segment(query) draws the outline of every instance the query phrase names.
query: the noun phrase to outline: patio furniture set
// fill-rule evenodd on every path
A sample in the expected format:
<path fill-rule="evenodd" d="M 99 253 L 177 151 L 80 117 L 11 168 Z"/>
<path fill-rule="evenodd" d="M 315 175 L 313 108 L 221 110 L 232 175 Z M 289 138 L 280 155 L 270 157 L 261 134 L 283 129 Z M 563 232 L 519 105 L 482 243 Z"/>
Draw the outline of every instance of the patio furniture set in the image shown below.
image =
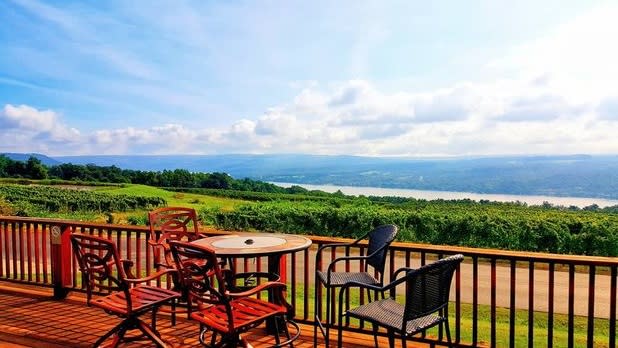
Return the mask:
<path fill-rule="evenodd" d="M 99 308 L 123 320 L 96 341 L 93 347 L 98 347 L 110 339 L 112 348 L 123 342 L 148 339 L 158 347 L 167 347 L 156 328 L 157 313 L 163 306 L 170 312 L 172 325 L 175 325 L 177 313 L 184 313 L 199 326 L 198 336 L 201 343 L 208 347 L 250 347 L 243 337 L 244 333 L 266 323 L 266 328 L 275 340 L 273 347 L 291 347 L 300 334 L 299 326 L 293 321 L 294 309 L 286 300 L 286 286 L 280 275 L 281 255 L 309 248 L 311 241 L 303 236 L 265 233 L 242 233 L 209 237 L 199 233 L 196 211 L 190 208 L 166 207 L 149 212 L 150 238 L 148 243 L 152 248 L 156 273 L 143 277 L 132 275 L 132 261 L 121 259 L 114 241 L 100 237 L 75 233 L 71 235 L 71 243 L 86 287 L 87 305 Z M 372 324 L 377 348 L 378 327 L 386 328 L 391 348 L 398 334 L 405 348 L 406 337 L 438 325 L 444 325 L 449 345 L 451 341 L 448 323 L 448 302 L 451 279 L 463 256 L 455 255 L 415 269 L 401 268 L 393 273 L 389 284 L 384 285 L 384 272 L 387 249 L 396 236 L 397 226 L 384 224 L 351 243 L 322 245 L 317 251 L 315 279 L 315 316 L 314 347 L 318 346 L 318 331 L 323 334 L 326 347 L 330 344 L 330 330 L 338 323 L 337 347 L 342 347 L 342 319 L 357 318 Z M 363 255 L 333 258 L 327 267 L 322 271 L 323 251 L 331 250 L 335 256 L 335 250 L 359 244 L 367 239 L 367 252 Z M 234 258 L 268 256 L 268 272 L 237 272 Z M 362 289 L 368 300 L 355 308 L 342 308 L 351 288 Z M 336 272 L 336 264 L 358 261 L 364 266 L 363 272 Z M 150 284 L 165 278 L 173 283 L 170 289 Z M 406 287 L 403 301 L 397 299 L 396 289 L 399 284 Z M 326 316 L 322 318 L 322 290 L 326 291 Z M 150 324 L 141 318 L 151 314 Z M 139 330 L 139 335 L 127 332 Z M 255 296 L 265 292 L 268 296 Z"/>

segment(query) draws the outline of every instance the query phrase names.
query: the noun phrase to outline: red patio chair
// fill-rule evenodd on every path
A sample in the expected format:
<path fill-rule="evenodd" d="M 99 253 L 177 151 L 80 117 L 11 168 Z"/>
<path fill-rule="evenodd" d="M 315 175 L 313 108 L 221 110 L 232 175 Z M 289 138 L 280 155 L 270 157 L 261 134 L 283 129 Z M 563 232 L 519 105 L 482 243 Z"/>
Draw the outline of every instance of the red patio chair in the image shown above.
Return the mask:
<path fill-rule="evenodd" d="M 120 259 L 116 246 L 112 241 L 99 237 L 80 234 L 72 234 L 71 241 L 86 287 L 88 305 L 101 308 L 108 313 L 123 318 L 121 322 L 95 342 L 94 347 L 99 347 L 105 340 L 115 334 L 111 347 L 115 347 L 122 341 L 131 341 L 145 336 L 154 342 L 157 347 L 166 347 L 156 329 L 156 313 L 160 306 L 166 303 L 173 303 L 179 296 L 178 292 L 141 284 L 158 278 L 166 274 L 177 274 L 172 270 L 165 270 L 144 278 L 133 278 L 130 274 L 131 261 Z M 125 338 L 126 331 L 136 329 L 141 330 L 142 336 Z M 152 311 L 152 322 L 150 326 L 139 318 L 140 316 Z M 94 292 L 110 292 L 109 295 L 93 299 Z"/>
<path fill-rule="evenodd" d="M 180 272 L 180 278 L 188 292 L 189 304 L 196 302 L 197 309 L 190 314 L 190 318 L 200 323 L 199 341 L 206 346 L 205 336 L 208 331 L 212 331 L 210 347 L 235 347 L 240 344 L 247 346 L 247 342 L 241 338 L 241 334 L 260 325 L 267 320 L 273 320 L 275 328 L 275 347 L 289 346 L 293 348 L 293 341 L 299 336 L 300 332 L 298 325 L 286 317 L 292 307 L 286 302 L 284 293 L 286 285 L 279 282 L 268 282 L 243 292 L 230 292 L 226 286 L 225 272 L 221 271 L 220 264 L 214 251 L 204 246 L 183 242 L 171 241 L 170 246 L 175 262 Z M 273 302 L 264 301 L 253 296 L 262 291 L 271 291 L 273 296 Z M 296 328 L 296 335 L 291 338 L 287 323 Z M 286 339 L 283 343 L 279 336 L 280 324 Z M 217 335 L 221 335 L 221 339 L 217 342 Z"/>
<path fill-rule="evenodd" d="M 169 245 L 169 241 L 174 240 L 179 240 L 192 241 L 206 236 L 199 234 L 199 231 L 196 211 L 192 208 L 180 207 L 164 207 L 149 212 L 148 215 L 150 234 L 150 238 L 148 242 L 153 248 L 154 254 L 154 266 L 158 271 L 162 268 L 171 269 L 175 269 L 173 258 L 170 252 Z M 157 230 L 160 230 L 160 234 L 157 234 Z"/>
<path fill-rule="evenodd" d="M 193 208 L 181 207 L 164 207 L 149 212 L 148 214 L 150 233 L 150 238 L 148 242 L 153 248 L 154 254 L 154 265 L 157 270 L 166 269 L 175 269 L 175 265 L 169 246 L 170 241 L 183 241 L 190 242 L 207 236 L 200 233 L 198 224 L 197 213 Z M 226 278 L 229 291 L 238 292 L 245 291 L 254 286 L 266 281 L 278 281 L 279 277 L 263 272 L 249 272 L 237 273 L 232 260 L 220 260 L 220 266 L 229 268 L 224 271 L 229 273 Z M 187 296 L 186 289 L 180 284 L 176 282 L 173 289 L 181 293 L 181 301 L 186 302 Z M 176 309 L 171 312 L 172 316 L 172 325 L 175 325 L 176 319 L 176 312 L 185 312 L 185 309 Z M 188 307 L 187 311 L 190 315 L 191 308 Z"/>

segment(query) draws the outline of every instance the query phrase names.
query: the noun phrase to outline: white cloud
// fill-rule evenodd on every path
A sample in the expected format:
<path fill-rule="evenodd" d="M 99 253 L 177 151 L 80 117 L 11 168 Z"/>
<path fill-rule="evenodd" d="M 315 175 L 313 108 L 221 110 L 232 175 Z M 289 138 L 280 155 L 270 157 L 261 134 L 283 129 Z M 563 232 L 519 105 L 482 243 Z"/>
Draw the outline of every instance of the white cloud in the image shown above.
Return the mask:
<path fill-rule="evenodd" d="M 610 130 L 618 125 L 614 120 L 606 117 L 605 123 L 593 122 L 597 117 L 595 98 L 581 99 L 576 103 L 570 101 L 568 94 L 555 92 L 547 75 L 526 80 L 499 80 L 487 83 L 464 83 L 453 87 L 420 93 L 400 92 L 389 94 L 383 92 L 368 81 L 354 80 L 329 88 L 321 88 L 317 85 L 303 90 L 288 103 L 275 106 L 257 119 L 252 134 L 246 138 L 255 140 L 255 145 L 264 146 L 263 152 L 299 152 L 371 155 L 464 155 L 540 153 L 615 153 L 618 149 L 618 139 L 609 136 Z M 608 101 L 600 105 L 607 109 L 613 104 Z"/>
<path fill-rule="evenodd" d="M 124 153 L 137 149 L 141 149 L 147 153 L 158 153 L 174 154 L 191 152 L 191 149 L 195 142 L 198 135 L 196 131 L 189 129 L 182 125 L 174 124 L 167 124 L 162 126 L 157 126 L 146 129 L 139 129 L 132 127 L 128 127 L 123 129 L 101 130 L 96 131 L 88 137 L 88 145 L 91 149 L 105 153 Z"/>
<path fill-rule="evenodd" d="M 41 110 L 25 105 L 14 106 L 10 104 L 6 104 L 0 114 L 0 126 L 7 130 L 7 133 L 19 139 L 25 138 L 33 143 L 37 147 L 45 146 L 45 142 L 66 143 L 72 143 L 78 140 L 80 134 L 77 129 L 68 127 L 61 122 L 57 113 L 50 110 Z"/>
<path fill-rule="evenodd" d="M 57 114 L 51 110 L 40 111 L 32 107 L 26 105 L 14 106 L 10 104 L 6 104 L 1 115 L 4 127 L 15 128 L 25 130 L 45 132 L 51 130 L 55 125 L 57 121 Z"/>
<path fill-rule="evenodd" d="M 618 139 L 610 131 L 618 127 L 618 119 L 613 117 L 616 103 L 612 97 L 598 101 L 591 99 L 578 103 L 569 102 L 568 95 L 556 93 L 547 78 L 529 80 L 501 80 L 490 83 L 465 83 L 452 87 L 418 93 L 404 92 L 384 93 L 368 81 L 355 80 L 341 83 L 330 88 L 317 85 L 302 90 L 288 102 L 271 107 L 255 120 L 242 119 L 228 126 L 214 128 L 175 124 L 168 124 L 144 129 L 133 127 L 109 130 L 102 129 L 80 138 L 84 146 L 73 148 L 75 152 L 115 154 L 131 153 L 162 154 L 189 153 L 294 153 L 418 156 L 430 156 L 522 154 L 615 153 L 618 149 Z M 27 106 L 15 107 L 7 104 L 1 120 L 21 129 L 37 128 L 51 133 L 58 128 L 58 115 L 52 111 L 40 111 Z M 50 146 L 50 153 L 66 154 L 66 147 Z M 26 137 L 20 140 L 25 149 L 32 141 Z"/>
<path fill-rule="evenodd" d="M 546 35 L 536 40 L 514 47 L 509 54 L 491 62 L 489 66 L 496 69 L 496 73 L 507 71 L 518 76 L 541 76 L 550 77 L 549 85 L 554 92 L 568 96 L 568 100 L 575 101 L 581 99 L 596 98 L 617 89 L 618 73 L 618 46 L 614 43 L 618 34 L 618 24 L 615 20 L 618 16 L 618 3 L 599 6 L 556 28 Z"/>
<path fill-rule="evenodd" d="M 363 99 L 370 99 L 375 95 L 375 91 L 372 87 L 367 81 L 361 80 L 352 80 L 340 88 L 330 100 L 329 105 L 335 107 L 340 106 L 344 106 L 361 103 Z"/>
<path fill-rule="evenodd" d="M 262 117 L 258 121 L 255 126 L 255 131 L 257 135 L 274 136 L 284 136 L 288 133 L 299 127 L 296 120 L 295 116 L 282 114 L 275 110 L 270 110 Z"/>
<path fill-rule="evenodd" d="M 444 91 L 438 91 L 434 93 L 429 93 L 417 96 L 413 102 L 414 108 L 414 120 L 417 122 L 437 122 L 463 120 L 469 118 L 472 112 L 472 107 L 478 103 L 480 96 L 474 95 L 474 91 L 471 91 L 469 86 L 462 86 Z"/>
<path fill-rule="evenodd" d="M 566 118 L 580 114 L 587 109 L 583 106 L 575 105 L 570 105 L 563 97 L 552 95 L 542 95 L 538 96 L 522 96 L 512 101 L 505 112 L 499 116 L 501 120 L 517 122 L 525 121 L 542 122 L 564 117 Z"/>
<path fill-rule="evenodd" d="M 618 46 L 613 43 L 618 35 L 618 5 L 607 5 L 594 9 L 532 41 L 521 44 L 486 65 L 483 76 L 475 80 L 457 82 L 437 88 L 412 89 L 407 86 L 389 90 L 380 81 L 357 78 L 335 82 L 318 80 L 319 73 L 306 79 L 280 83 L 292 94 L 257 111 L 246 105 L 246 111 L 220 116 L 207 105 L 220 91 L 209 83 L 234 79 L 247 83 L 253 76 L 243 76 L 247 52 L 223 45 L 212 47 L 216 39 L 208 35 L 213 23 L 199 19 L 217 20 L 183 5 L 164 8 L 153 6 L 143 13 L 142 6 L 123 4 L 129 16 L 161 36 L 174 42 L 163 50 L 181 58 L 171 70 L 160 67 L 169 62 L 161 55 L 162 63 L 136 52 L 129 41 L 118 47 L 89 39 L 99 37 L 82 31 L 90 21 L 101 16 L 85 12 L 83 20 L 37 1 L 20 0 L 22 6 L 46 21 L 56 23 L 63 34 L 83 43 L 73 64 L 60 64 L 61 69 L 39 68 L 52 74 L 63 75 L 79 68 L 83 57 L 96 56 L 112 69 L 108 80 L 93 88 L 107 93 L 106 101 L 122 93 L 129 102 L 147 102 L 160 116 L 147 127 L 131 126 L 131 115 L 127 115 L 125 123 L 114 129 L 99 129 L 84 135 L 67 125 L 56 111 L 7 104 L 0 112 L 0 126 L 10 130 L 2 148 L 25 152 L 43 150 L 51 154 L 89 153 L 94 154 L 153 153 L 297 153 L 413 156 L 572 153 L 618 153 L 618 138 L 613 133 L 618 127 Z M 273 71 L 293 67 L 276 53 L 262 53 L 261 40 L 268 41 L 278 31 L 266 26 L 262 34 L 250 25 L 224 38 L 238 38 L 244 30 L 255 33 L 250 59 L 264 64 L 246 66 L 265 75 Z M 360 46 L 350 68 L 359 74 L 370 69 L 367 49 Z M 202 69 L 201 61 L 231 61 L 227 69 Z M 371 40 L 374 45 L 390 35 L 379 20 L 373 26 L 378 35 Z M 16 56 L 32 57 L 31 52 L 12 49 Z M 246 90 L 225 100 L 240 99 L 249 94 Z M 33 59 L 26 70 L 35 69 L 41 59 Z M 114 34 L 119 38 L 132 32 L 120 30 Z M 10 80 L 11 85 L 24 86 L 24 82 Z M 46 51 L 44 57 L 62 57 Z M 115 23 L 110 28 L 127 28 Z M 265 89 L 263 81 L 255 84 Z M 113 72 L 125 76 L 117 79 Z M 245 103 L 253 104 L 257 98 Z"/>

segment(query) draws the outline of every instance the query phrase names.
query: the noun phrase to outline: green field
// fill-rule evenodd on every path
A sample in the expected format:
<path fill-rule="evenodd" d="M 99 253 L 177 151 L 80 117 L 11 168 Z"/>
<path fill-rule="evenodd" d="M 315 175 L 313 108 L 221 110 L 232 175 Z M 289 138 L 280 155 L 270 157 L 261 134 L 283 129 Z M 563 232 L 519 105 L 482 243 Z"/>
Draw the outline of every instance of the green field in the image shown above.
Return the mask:
<path fill-rule="evenodd" d="M 68 218 L 112 223 L 146 225 L 147 211 L 163 205 L 192 207 L 198 211 L 202 225 L 228 230 L 255 230 L 354 238 L 380 224 L 396 224 L 400 229 L 397 240 L 425 243 L 526 251 L 605 256 L 618 256 L 618 213 L 611 210 L 586 210 L 547 206 L 527 206 L 523 204 L 464 200 L 445 201 L 441 200 L 430 201 L 392 197 L 356 197 L 335 193 L 301 191 L 294 193 L 199 189 L 166 189 L 143 185 L 129 184 L 109 186 L 74 186 L 61 188 L 57 186 L 0 184 L 0 212 L 9 215 Z"/>

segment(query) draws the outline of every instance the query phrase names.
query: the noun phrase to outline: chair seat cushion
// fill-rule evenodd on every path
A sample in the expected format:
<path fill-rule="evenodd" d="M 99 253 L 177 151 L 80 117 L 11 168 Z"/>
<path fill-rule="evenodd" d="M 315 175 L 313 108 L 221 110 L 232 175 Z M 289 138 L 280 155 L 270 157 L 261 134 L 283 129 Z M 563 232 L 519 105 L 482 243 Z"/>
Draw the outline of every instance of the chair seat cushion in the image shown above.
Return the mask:
<path fill-rule="evenodd" d="M 350 316 L 374 322 L 382 326 L 401 332 L 403 322 L 404 306 L 390 298 L 382 300 L 375 301 L 347 311 L 346 314 Z M 406 328 L 406 334 L 413 334 L 440 323 L 445 319 L 440 316 L 432 314 L 408 321 Z"/>
<path fill-rule="evenodd" d="M 330 283 L 328 283 L 327 272 L 319 271 L 317 273 L 320 281 L 324 284 L 331 287 L 339 287 L 349 282 L 357 282 L 365 284 L 374 285 L 379 285 L 380 283 L 378 280 L 367 272 L 331 272 L 331 276 Z"/>
<path fill-rule="evenodd" d="M 149 310 L 154 306 L 162 304 L 180 296 L 177 292 L 153 286 L 147 286 L 137 286 L 129 290 L 131 299 L 132 311 L 135 313 L 140 313 Z M 121 291 L 101 298 L 95 299 L 91 301 L 92 305 L 106 310 L 119 315 L 127 315 L 127 303 L 125 293 Z"/>
<path fill-rule="evenodd" d="M 230 328 L 225 305 L 221 304 L 211 306 L 191 313 L 191 318 L 200 322 L 221 333 L 242 332 L 260 324 L 267 318 L 277 315 L 287 314 L 287 308 L 283 305 L 268 302 L 252 297 L 245 297 L 232 300 L 230 303 L 232 314 L 233 328 Z"/>

